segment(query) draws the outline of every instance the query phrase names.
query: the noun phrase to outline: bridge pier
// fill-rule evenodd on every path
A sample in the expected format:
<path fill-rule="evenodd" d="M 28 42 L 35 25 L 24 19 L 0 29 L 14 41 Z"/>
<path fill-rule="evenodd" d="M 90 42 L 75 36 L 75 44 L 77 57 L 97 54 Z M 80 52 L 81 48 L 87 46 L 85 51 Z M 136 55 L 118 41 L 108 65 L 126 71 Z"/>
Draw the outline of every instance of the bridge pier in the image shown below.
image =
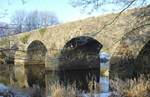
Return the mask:
<path fill-rule="evenodd" d="M 110 76 L 109 74 L 111 80 L 112 79 L 115 77 L 118 77 L 122 79 L 128 78 L 132 78 L 133 77 L 134 69 L 134 59 L 135 61 L 133 54 L 132 56 L 132 51 L 130 50 L 128 45 L 125 43 L 121 43 L 116 49 L 114 53 L 111 55 L 110 60 L 110 71 L 109 69 L 110 73 L 109 72 Z"/>
<path fill-rule="evenodd" d="M 27 81 L 27 79 L 25 73 L 25 69 L 24 64 L 25 66 L 26 55 L 24 51 L 23 52 L 23 48 L 20 48 L 20 49 L 16 51 L 15 56 L 14 62 L 14 66 L 12 67 L 10 79 L 10 83 L 12 87 L 29 87 Z"/>
<path fill-rule="evenodd" d="M 45 70 L 48 71 L 58 71 L 59 69 L 59 60 L 58 62 L 59 51 L 55 49 L 51 49 L 53 50 L 49 50 L 46 52 L 45 61 Z"/>

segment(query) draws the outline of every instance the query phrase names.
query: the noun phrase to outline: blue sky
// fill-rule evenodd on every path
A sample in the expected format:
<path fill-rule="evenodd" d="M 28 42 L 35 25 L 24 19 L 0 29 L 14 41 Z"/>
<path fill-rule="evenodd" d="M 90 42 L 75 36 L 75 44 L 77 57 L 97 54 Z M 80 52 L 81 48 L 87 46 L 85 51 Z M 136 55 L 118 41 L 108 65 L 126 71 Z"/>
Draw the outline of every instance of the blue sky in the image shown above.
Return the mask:
<path fill-rule="evenodd" d="M 0 22 L 5 22 L 9 23 L 10 22 L 10 18 L 15 11 L 18 10 L 23 9 L 27 12 L 37 9 L 38 10 L 43 10 L 43 11 L 47 10 L 53 12 L 55 12 L 60 22 L 60 23 L 64 23 L 73 21 L 86 18 L 94 16 L 98 16 L 103 14 L 110 13 L 109 11 L 105 12 L 100 11 L 102 10 L 96 11 L 94 11 L 91 15 L 84 13 L 85 14 L 81 14 L 81 9 L 83 8 L 76 7 L 78 8 L 71 7 L 73 6 L 69 4 L 69 0 L 25 0 L 28 2 L 24 4 L 22 4 L 21 0 L 0 0 L 0 12 L 6 10 L 4 9 L 8 9 L 8 15 L 4 18 L 0 18 Z M 109 5 L 107 6 L 106 7 L 106 8 L 110 8 L 110 9 L 114 7 L 118 7 L 117 6 Z"/>
<path fill-rule="evenodd" d="M 44 10 L 42 11 L 47 10 L 53 12 L 55 12 L 59 20 L 59 21 L 63 23 L 77 20 L 82 19 L 93 16 L 98 16 L 102 14 L 100 12 L 96 12 L 96 11 L 91 14 L 91 15 L 84 13 L 85 14 L 81 14 L 81 8 L 76 8 L 72 7 L 69 3 L 69 0 L 28 0 L 27 3 L 23 4 L 22 4 L 21 0 L 9 0 L 10 1 L 10 5 L 8 1 L 8 0 L 0 0 L 1 4 L 0 2 L 0 8 L 1 8 L 0 10 L 8 9 L 8 15 L 4 18 L 0 18 L 0 22 L 8 22 L 8 23 L 10 22 L 10 18 L 15 11 L 16 10 L 24 9 L 24 10 L 28 12 L 32 10 L 38 9 L 39 10 Z"/>

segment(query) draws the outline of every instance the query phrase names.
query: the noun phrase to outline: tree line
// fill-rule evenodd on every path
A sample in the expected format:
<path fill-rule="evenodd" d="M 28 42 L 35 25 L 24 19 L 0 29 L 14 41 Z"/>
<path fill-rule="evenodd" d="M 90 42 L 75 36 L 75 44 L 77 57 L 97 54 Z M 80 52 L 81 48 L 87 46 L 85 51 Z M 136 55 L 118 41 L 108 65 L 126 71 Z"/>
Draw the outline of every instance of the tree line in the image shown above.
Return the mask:
<path fill-rule="evenodd" d="M 11 19 L 11 23 L 9 24 L 8 24 L 4 22 L 0 22 L 0 35 L 1 37 L 17 34 L 21 33 L 26 32 L 37 29 L 44 28 L 46 27 L 55 25 L 60 24 L 57 16 L 54 12 L 47 11 L 49 10 L 42 11 L 35 9 L 37 10 L 29 11 L 31 12 L 27 12 L 24 10 L 16 10 L 12 15 L 10 19 Z"/>

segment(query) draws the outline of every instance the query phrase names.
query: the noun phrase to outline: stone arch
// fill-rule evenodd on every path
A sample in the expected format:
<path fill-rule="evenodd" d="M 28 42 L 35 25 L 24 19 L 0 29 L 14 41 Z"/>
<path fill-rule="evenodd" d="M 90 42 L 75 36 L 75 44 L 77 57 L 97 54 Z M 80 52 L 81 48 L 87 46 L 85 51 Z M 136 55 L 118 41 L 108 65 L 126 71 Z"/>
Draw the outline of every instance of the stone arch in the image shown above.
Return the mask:
<path fill-rule="evenodd" d="M 60 66 L 60 70 L 72 70 L 89 69 L 97 69 L 101 68 L 99 66 L 99 53 L 102 47 L 102 44 L 100 43 L 96 40 L 90 37 L 84 36 L 81 36 L 73 38 L 65 44 L 61 52 L 60 53 L 59 60 Z"/>
<path fill-rule="evenodd" d="M 39 84 L 39 86 L 44 87 L 45 87 L 45 58 L 47 50 L 45 45 L 40 41 L 38 40 L 34 40 L 36 41 L 32 41 L 28 47 L 26 53 L 25 71 L 27 77 L 27 81 L 30 87 L 34 86 L 32 85 L 35 84 Z"/>
<path fill-rule="evenodd" d="M 36 64 L 45 64 L 45 56 L 47 51 L 46 47 L 42 42 L 38 40 L 35 40 L 31 42 L 27 49 L 26 54 L 27 55 L 26 58 L 27 56 L 26 60 L 27 59 L 25 63 L 26 65 L 31 64 L 31 65 Z"/>
<path fill-rule="evenodd" d="M 141 49 L 137 57 L 135 63 L 136 61 L 135 66 L 136 71 L 135 71 L 137 76 L 140 76 L 140 74 L 150 74 L 150 70 L 149 72 L 150 68 L 150 39 Z"/>

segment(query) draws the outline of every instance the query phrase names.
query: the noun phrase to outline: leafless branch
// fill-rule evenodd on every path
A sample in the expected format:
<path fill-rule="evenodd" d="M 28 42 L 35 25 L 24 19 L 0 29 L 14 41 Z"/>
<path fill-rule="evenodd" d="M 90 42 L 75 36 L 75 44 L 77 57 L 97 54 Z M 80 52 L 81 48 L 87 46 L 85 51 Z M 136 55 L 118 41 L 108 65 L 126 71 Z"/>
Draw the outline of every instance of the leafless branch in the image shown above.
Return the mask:
<path fill-rule="evenodd" d="M 90 36 L 95 36 L 99 33 L 105 28 L 110 25 L 116 20 L 117 20 L 122 13 L 133 4 L 136 0 L 133 0 L 131 3 L 120 12 L 119 13 L 111 22 L 103 26 L 98 32 L 90 34 L 92 35 Z"/>

